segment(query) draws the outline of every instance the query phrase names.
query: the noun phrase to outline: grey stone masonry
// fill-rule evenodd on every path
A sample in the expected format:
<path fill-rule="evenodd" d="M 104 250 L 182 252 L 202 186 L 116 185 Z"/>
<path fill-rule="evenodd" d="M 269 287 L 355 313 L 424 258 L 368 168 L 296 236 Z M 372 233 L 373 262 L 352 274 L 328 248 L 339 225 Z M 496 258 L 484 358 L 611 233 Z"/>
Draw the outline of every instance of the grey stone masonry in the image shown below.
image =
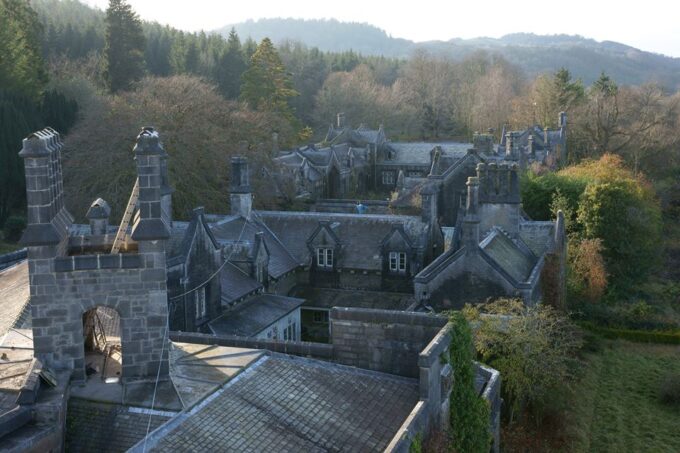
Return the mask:
<path fill-rule="evenodd" d="M 56 245 L 62 242 L 67 235 L 69 227 L 73 219 L 66 209 L 64 204 L 62 171 L 61 164 L 61 152 L 63 145 L 59 134 L 53 130 L 48 128 L 31 134 L 23 140 L 22 149 L 19 154 L 24 160 L 26 183 L 28 225 L 21 239 L 22 244 L 27 246 L 34 245 Z"/>
<path fill-rule="evenodd" d="M 331 328 L 331 340 L 334 350 L 334 358 L 338 363 L 408 377 L 419 377 L 418 357 L 420 353 L 431 340 L 447 323 L 447 317 L 420 313 L 373 309 L 345 308 L 335 307 L 330 312 Z"/>
<path fill-rule="evenodd" d="M 157 134 L 146 129 L 140 136 L 136 147 L 138 176 L 140 180 L 140 218 L 135 226 L 138 243 L 138 253 L 117 255 L 99 254 L 81 254 L 69 257 L 69 240 L 66 223 L 69 217 L 63 204 L 58 134 L 44 137 L 44 133 L 31 134 L 24 142 L 24 150 L 19 154 L 25 159 L 29 205 L 29 223 L 25 237 L 28 248 L 28 261 L 33 335 L 35 355 L 52 368 L 70 370 L 75 379 L 85 379 L 83 314 L 94 307 L 105 306 L 115 310 L 120 316 L 122 353 L 122 378 L 126 381 L 142 378 L 168 377 L 167 306 L 165 242 L 167 230 L 160 218 L 160 147 Z"/>
<path fill-rule="evenodd" d="M 169 228 L 162 216 L 161 201 L 162 165 L 167 156 L 160 142 L 158 133 L 152 128 L 146 126 L 138 135 L 136 145 L 134 149 L 139 183 L 139 197 L 138 201 L 139 215 L 133 226 L 132 237 L 135 241 L 148 240 L 167 239 L 169 235 Z"/>

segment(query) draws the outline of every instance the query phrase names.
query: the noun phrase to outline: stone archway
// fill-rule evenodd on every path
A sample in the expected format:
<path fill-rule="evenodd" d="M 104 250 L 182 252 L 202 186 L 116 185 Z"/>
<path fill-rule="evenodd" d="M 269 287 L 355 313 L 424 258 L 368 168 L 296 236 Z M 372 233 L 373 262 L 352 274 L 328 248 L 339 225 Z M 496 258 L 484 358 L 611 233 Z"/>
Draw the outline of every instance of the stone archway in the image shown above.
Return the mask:
<path fill-rule="evenodd" d="M 104 383 L 120 383 L 122 379 L 122 352 L 120 315 L 116 310 L 103 306 L 97 306 L 82 314 L 83 330 L 84 364 L 84 372 L 86 381 L 93 379 L 99 379 Z"/>

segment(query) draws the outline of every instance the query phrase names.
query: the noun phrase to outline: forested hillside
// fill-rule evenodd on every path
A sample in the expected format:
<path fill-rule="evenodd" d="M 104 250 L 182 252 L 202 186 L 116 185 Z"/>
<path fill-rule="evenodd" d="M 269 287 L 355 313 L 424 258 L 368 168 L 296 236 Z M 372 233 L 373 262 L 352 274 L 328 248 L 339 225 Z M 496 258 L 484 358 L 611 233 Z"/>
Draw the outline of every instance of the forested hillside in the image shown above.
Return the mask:
<path fill-rule="evenodd" d="M 288 40 L 299 41 L 311 47 L 317 47 L 322 50 L 338 52 L 352 50 L 367 55 L 380 55 L 405 59 L 418 49 L 428 50 L 456 60 L 460 60 L 481 50 L 499 54 L 509 61 L 521 67 L 531 76 L 547 72 L 553 72 L 562 67 L 567 68 L 575 77 L 580 78 L 587 84 L 593 83 L 602 71 L 612 75 L 620 84 L 639 84 L 649 82 L 657 82 L 671 89 L 680 88 L 680 59 L 667 57 L 638 49 L 619 43 L 608 41 L 599 42 L 581 37 L 564 35 L 542 36 L 526 33 L 510 34 L 497 39 L 492 38 L 456 39 L 418 43 L 404 39 L 391 37 L 384 31 L 370 24 L 345 23 L 334 20 L 261 19 L 225 26 L 217 31 L 225 35 L 233 27 L 240 36 L 259 40 L 266 36 L 276 43 Z"/>

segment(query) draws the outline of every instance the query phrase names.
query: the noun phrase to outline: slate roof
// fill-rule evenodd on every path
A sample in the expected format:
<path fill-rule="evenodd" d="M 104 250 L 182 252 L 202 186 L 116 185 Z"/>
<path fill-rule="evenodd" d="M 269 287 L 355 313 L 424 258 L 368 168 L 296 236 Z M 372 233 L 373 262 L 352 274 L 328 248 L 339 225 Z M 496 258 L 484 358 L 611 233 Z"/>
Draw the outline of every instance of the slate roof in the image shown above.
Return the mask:
<path fill-rule="evenodd" d="M 193 241 L 196 234 L 196 230 L 200 223 L 203 216 L 203 208 L 198 208 L 193 211 L 191 222 L 173 222 L 173 224 L 170 237 L 168 241 L 166 254 L 168 267 L 185 261 L 190 252 Z M 209 226 L 206 231 L 209 238 L 212 243 L 216 251 L 220 247 Z"/>
<path fill-rule="evenodd" d="M 467 150 L 473 147 L 471 143 L 448 142 L 435 143 L 423 142 L 391 142 L 386 145 L 394 152 L 392 160 L 385 160 L 379 163 L 382 165 L 406 165 L 410 164 L 419 165 L 430 165 L 431 160 L 430 153 L 437 145 L 442 148 L 442 158 L 460 159 L 467 154 Z"/>
<path fill-rule="evenodd" d="M 521 221 L 520 224 L 519 234 L 523 242 L 530 248 L 534 255 L 540 256 L 551 249 L 554 239 L 554 233 L 555 223 L 551 221 Z"/>
<path fill-rule="evenodd" d="M 337 259 L 338 267 L 344 268 L 382 271 L 381 243 L 396 226 L 402 224 L 405 232 L 413 244 L 423 247 L 427 237 L 428 227 L 419 217 L 387 215 L 301 212 L 269 211 L 258 211 L 259 216 L 263 221 L 276 235 L 300 263 L 311 264 L 311 256 L 307 243 L 322 222 L 329 222 L 329 226 L 343 246 Z"/>
<path fill-rule="evenodd" d="M 304 303 L 304 299 L 294 298 L 269 294 L 258 294 L 238 304 L 218 318 L 208 323 L 211 329 L 215 334 L 234 335 L 251 337 L 256 335 L 288 314 L 297 309 Z"/>
<path fill-rule="evenodd" d="M 6 269 L 0 271 L 0 337 L 4 336 L 12 327 L 20 327 L 23 320 L 30 315 L 28 308 L 30 298 L 29 285 L 28 262 L 25 260 L 20 263 Z"/>
<path fill-rule="evenodd" d="M 245 296 L 260 290 L 264 287 L 257 280 L 252 278 L 237 267 L 231 263 L 227 263 L 222 269 L 220 273 L 221 289 L 221 300 L 222 306 L 227 306 Z"/>
<path fill-rule="evenodd" d="M 537 261 L 536 257 L 528 250 L 522 250 L 522 247 L 516 243 L 502 232 L 494 228 L 487 237 L 480 243 L 480 247 L 487 256 L 488 256 L 507 273 L 518 282 L 526 282 L 528 279 Z"/>
<path fill-rule="evenodd" d="M 278 278 L 291 271 L 297 268 L 299 264 L 295 257 L 289 252 L 269 228 L 264 224 L 255 218 L 248 220 L 239 216 L 210 216 L 209 219 L 213 221 L 210 225 L 213 234 L 218 243 L 225 244 L 239 240 L 254 243 L 256 233 L 260 232 L 264 232 L 264 239 L 270 253 L 268 272 L 271 277 Z"/>
<path fill-rule="evenodd" d="M 412 294 L 356 290 L 349 291 L 340 289 L 333 289 L 304 286 L 300 286 L 293 289 L 290 294 L 296 297 L 302 298 L 306 300 L 302 307 L 308 307 L 328 309 L 335 307 L 368 308 L 374 309 L 397 310 L 405 310 L 414 303 L 414 298 Z"/>
<path fill-rule="evenodd" d="M 162 438 L 151 446 L 152 451 L 245 451 L 298 452 L 354 452 L 383 451 L 418 402 L 418 384 L 415 380 L 313 360 L 272 354 L 261 358 L 226 385 L 223 391 L 208 400 L 179 424 L 158 433 Z"/>

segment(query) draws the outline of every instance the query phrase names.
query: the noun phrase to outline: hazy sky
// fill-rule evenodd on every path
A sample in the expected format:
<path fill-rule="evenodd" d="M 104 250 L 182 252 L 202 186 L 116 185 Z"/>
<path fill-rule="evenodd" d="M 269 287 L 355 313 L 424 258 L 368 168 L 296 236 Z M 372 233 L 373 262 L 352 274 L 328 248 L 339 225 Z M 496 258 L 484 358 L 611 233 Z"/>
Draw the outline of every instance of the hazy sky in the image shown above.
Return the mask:
<path fill-rule="evenodd" d="M 210 30 L 229 24 L 252 19 L 278 17 L 309 18 L 333 18 L 343 21 L 366 22 L 386 30 L 390 35 L 416 41 L 445 40 L 455 37 L 469 38 L 483 36 L 496 37 L 515 32 L 532 32 L 538 34 L 554 34 L 558 33 L 577 34 L 596 39 L 617 41 L 645 50 L 680 57 L 680 3 L 676 0 L 634 0 L 630 1 L 598 0 L 541 1 L 535 0 L 447 0 L 384 1 L 366 0 L 224 0 L 128 0 L 144 20 L 153 20 L 185 30 Z M 83 0 L 87 3 L 104 9 L 109 0 Z"/>

